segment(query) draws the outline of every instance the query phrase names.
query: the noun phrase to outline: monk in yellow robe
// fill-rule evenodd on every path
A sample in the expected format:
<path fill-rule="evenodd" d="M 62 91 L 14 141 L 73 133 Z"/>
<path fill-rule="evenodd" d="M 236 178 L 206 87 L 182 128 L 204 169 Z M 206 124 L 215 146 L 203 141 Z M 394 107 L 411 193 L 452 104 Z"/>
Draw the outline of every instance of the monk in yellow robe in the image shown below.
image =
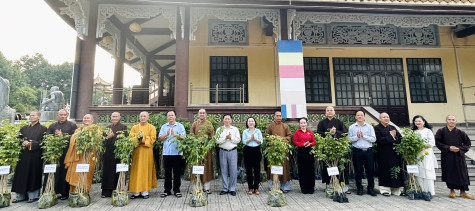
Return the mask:
<path fill-rule="evenodd" d="M 69 147 L 65 157 L 64 163 L 67 170 L 66 179 L 70 186 L 70 193 L 75 193 L 78 186 L 79 180 L 81 173 L 76 172 L 76 164 L 84 164 L 83 159 L 83 154 L 78 154 L 76 147 L 76 135 L 82 128 L 77 128 L 71 137 Z M 94 174 L 95 166 L 95 161 L 92 160 L 93 157 L 96 157 L 96 151 L 94 150 L 88 157 L 86 162 L 89 164 L 89 170 L 86 176 L 86 191 L 89 192 Z M 93 124 L 94 120 L 93 116 L 90 114 L 86 114 L 83 118 L 83 127 L 89 126 L 89 125 Z"/>
<path fill-rule="evenodd" d="M 157 187 L 156 171 L 155 169 L 153 153 L 153 145 L 156 140 L 156 130 L 154 126 L 148 123 L 149 113 L 144 111 L 140 113 L 140 123 L 133 126 L 130 132 L 129 137 L 134 138 L 134 141 L 137 141 L 138 145 L 133 151 L 132 156 L 132 161 L 130 173 L 129 186 L 129 191 L 134 194 L 129 198 L 133 199 L 137 198 L 141 196 L 145 199 L 149 199 L 149 191 Z"/>

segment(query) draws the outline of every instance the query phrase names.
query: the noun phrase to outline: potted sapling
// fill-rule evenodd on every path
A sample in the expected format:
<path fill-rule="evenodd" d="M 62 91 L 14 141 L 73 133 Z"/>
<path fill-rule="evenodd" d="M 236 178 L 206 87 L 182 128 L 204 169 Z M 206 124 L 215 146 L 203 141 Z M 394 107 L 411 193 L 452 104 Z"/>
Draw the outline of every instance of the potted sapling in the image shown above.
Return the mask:
<path fill-rule="evenodd" d="M 78 132 L 72 136 L 76 136 L 76 146 L 77 152 L 81 157 L 82 164 L 87 164 L 91 165 L 90 161 L 97 162 L 97 153 L 100 153 L 104 151 L 103 143 L 104 139 L 102 132 L 99 126 L 93 124 L 80 128 L 79 132 Z M 87 188 L 88 183 L 87 178 L 88 172 L 80 172 L 79 175 L 78 185 L 77 186 L 74 193 L 71 193 L 69 199 L 69 205 L 72 207 L 84 207 L 90 205 L 90 197 Z"/>
<path fill-rule="evenodd" d="M 130 166 L 131 162 L 131 156 L 134 149 L 138 144 L 133 139 L 126 136 L 123 131 L 118 131 L 117 139 L 114 144 L 116 148 L 115 148 L 114 152 L 116 158 L 120 160 L 121 164 L 119 165 L 125 165 Z M 111 201 L 111 205 L 120 207 L 124 206 L 128 204 L 128 193 L 126 183 L 126 171 L 120 171 L 117 185 L 116 190 L 113 191 Z M 138 133 L 142 132 L 142 138 L 144 133 L 141 131 Z"/>
<path fill-rule="evenodd" d="M 50 165 L 45 165 L 45 172 L 47 168 L 48 170 L 47 166 L 51 166 L 55 171 L 63 151 L 68 145 L 70 135 L 68 134 L 57 135 L 53 134 L 49 134 L 44 136 L 41 148 L 42 148 L 43 152 L 43 160 Z M 43 209 L 51 207 L 57 204 L 57 198 L 56 194 L 54 190 L 54 180 L 55 172 L 48 172 L 47 180 L 45 188 L 38 202 L 38 208 Z"/>
<path fill-rule="evenodd" d="M 20 133 L 19 130 L 19 126 L 9 123 L 4 122 L 0 128 L 0 184 L 0 208 L 10 206 L 11 200 L 11 194 L 8 188 L 8 177 L 18 163 L 22 148 L 20 144 L 21 140 L 19 137 Z"/>
<path fill-rule="evenodd" d="M 267 135 L 263 153 L 267 158 L 269 162 L 269 166 L 272 170 L 272 166 L 282 166 L 283 159 L 289 159 L 287 155 L 291 150 L 291 146 L 288 141 L 279 136 L 271 135 Z M 273 186 L 271 190 L 268 195 L 267 204 L 273 207 L 281 207 L 287 205 L 286 197 L 280 189 L 280 183 L 278 174 L 272 174 Z"/>
<path fill-rule="evenodd" d="M 311 152 L 317 160 L 322 161 L 329 167 L 328 170 L 338 170 L 333 172 L 331 175 L 329 171 L 330 181 L 329 188 L 331 191 L 326 190 L 327 197 L 331 197 L 333 201 L 342 203 L 344 202 L 348 202 L 348 199 L 346 195 L 343 191 L 342 186 L 346 186 L 343 181 L 340 185 L 339 178 L 336 176 L 345 169 L 345 164 L 350 162 L 348 156 L 351 151 L 351 147 L 349 138 L 345 135 L 340 138 L 336 138 L 332 135 L 328 135 L 329 131 L 324 138 L 317 133 L 315 133 L 315 137 L 316 143 Z"/>
<path fill-rule="evenodd" d="M 175 139 L 174 141 L 178 143 L 177 145 L 178 149 L 182 152 L 187 164 L 187 168 L 194 168 L 203 167 L 205 162 L 206 155 L 210 150 L 214 149 L 216 141 L 216 137 L 220 137 L 218 133 L 212 138 L 208 136 L 210 130 L 212 126 L 210 125 L 203 125 L 196 135 L 191 135 L 193 134 L 188 135 L 182 140 Z M 206 206 L 208 202 L 208 197 L 207 193 L 203 191 L 203 187 L 200 178 L 200 174 L 196 174 L 192 171 L 191 171 L 195 179 L 191 182 L 193 182 L 193 188 L 189 203 L 190 207 L 197 207 Z"/>
<path fill-rule="evenodd" d="M 424 140 L 421 138 L 420 134 L 415 131 L 411 130 L 407 128 L 403 128 L 402 136 L 400 144 L 396 144 L 395 149 L 396 153 L 401 156 L 404 163 L 408 166 L 416 167 L 417 163 L 423 160 L 426 155 L 419 153 L 425 149 L 430 147 L 430 145 L 426 144 Z M 424 194 L 429 194 L 429 196 L 425 196 L 430 198 L 430 193 L 423 193 L 415 177 L 414 172 L 418 172 L 418 168 L 416 171 L 406 171 L 408 175 L 408 179 L 406 181 L 406 193 L 411 200 L 416 199 L 422 199 Z M 392 167 L 391 172 L 393 177 L 396 178 L 400 170 L 401 169 L 397 167 Z M 408 169 L 413 169 L 412 167 Z"/>

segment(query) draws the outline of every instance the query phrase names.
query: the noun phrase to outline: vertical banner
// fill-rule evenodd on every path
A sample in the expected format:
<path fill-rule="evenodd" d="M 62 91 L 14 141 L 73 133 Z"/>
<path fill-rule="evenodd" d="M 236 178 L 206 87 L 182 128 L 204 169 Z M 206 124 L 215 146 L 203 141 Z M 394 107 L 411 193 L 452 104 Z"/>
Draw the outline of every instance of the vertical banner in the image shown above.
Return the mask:
<path fill-rule="evenodd" d="M 280 88 L 281 110 L 283 118 L 292 118 L 307 117 L 306 97 L 305 90 L 305 82 L 303 60 L 303 55 L 302 42 L 299 40 L 279 40 L 278 43 L 279 75 L 280 79 Z"/>

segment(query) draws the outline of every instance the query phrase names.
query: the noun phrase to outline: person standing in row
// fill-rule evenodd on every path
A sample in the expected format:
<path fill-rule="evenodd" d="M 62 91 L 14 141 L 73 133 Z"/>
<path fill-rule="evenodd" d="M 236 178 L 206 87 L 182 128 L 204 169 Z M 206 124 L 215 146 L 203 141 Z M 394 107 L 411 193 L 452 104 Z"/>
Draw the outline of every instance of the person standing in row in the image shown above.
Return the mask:
<path fill-rule="evenodd" d="M 418 166 L 419 172 L 416 176 L 418 183 L 421 188 L 422 192 L 429 193 L 429 197 L 424 197 L 424 200 L 430 201 L 431 197 L 430 196 L 435 194 L 434 184 L 436 179 L 436 175 L 435 168 L 438 168 L 438 163 L 432 148 L 435 146 L 435 139 L 431 129 L 432 127 L 425 119 L 425 118 L 419 115 L 413 116 L 412 130 L 413 130 L 420 134 L 425 144 L 431 146 L 425 149 L 420 152 L 418 156 L 424 156 L 424 159 L 422 161 L 418 161 Z"/>
<path fill-rule="evenodd" d="M 326 118 L 319 122 L 317 126 L 317 132 L 321 137 L 325 137 L 327 132 L 336 138 L 341 138 L 344 134 L 348 132 L 347 128 L 341 120 L 335 118 L 335 111 L 332 106 L 328 106 L 325 111 Z M 352 193 L 348 190 L 349 180 L 349 166 L 345 166 L 344 172 L 340 174 L 340 182 L 345 182 L 345 191 L 347 195 Z M 322 161 L 322 183 L 326 183 L 327 186 L 330 182 L 330 177 L 327 171 L 328 166 Z"/>
<path fill-rule="evenodd" d="M 40 145 L 43 139 L 44 134 L 47 132 L 47 128 L 39 123 L 39 121 L 41 114 L 39 111 L 31 111 L 29 118 L 30 124 L 22 127 L 20 130 L 21 136 L 20 134 L 22 149 L 17 166 L 16 165 L 11 191 L 16 193 L 16 198 L 11 202 L 16 203 L 22 201 L 28 200 L 28 204 L 38 200 L 42 183 L 42 168 L 43 164 L 42 155 L 42 151 Z"/>
<path fill-rule="evenodd" d="M 220 148 L 219 156 L 222 181 L 223 188 L 219 195 L 223 195 L 229 193 L 233 196 L 236 196 L 236 192 L 237 172 L 237 159 L 238 161 L 237 152 L 237 145 L 241 140 L 238 128 L 231 125 L 232 121 L 230 113 L 223 116 L 223 121 L 224 125 L 219 128 L 216 133 L 220 135 L 216 142 Z M 229 179 L 227 178 L 229 174 Z"/>
<path fill-rule="evenodd" d="M 466 133 L 456 127 L 457 121 L 454 115 L 447 115 L 446 120 L 447 126 L 440 129 L 436 132 L 435 139 L 436 145 L 441 151 L 442 181 L 446 182 L 447 186 L 450 190 L 449 198 L 455 198 L 456 196 L 455 189 L 460 190 L 460 197 L 474 200 L 475 198 L 469 194 L 465 192 L 469 190 L 468 186 L 470 185 L 468 173 L 467 164 L 465 158 L 465 153 L 471 148 L 471 141 Z"/>
<path fill-rule="evenodd" d="M 140 123 L 133 126 L 130 132 L 129 137 L 133 138 L 139 145 L 132 151 L 132 162 L 130 170 L 129 191 L 133 193 L 129 198 L 133 199 L 140 197 L 147 199 L 149 198 L 149 191 L 157 187 L 156 173 L 153 156 L 153 145 L 156 140 L 156 129 L 152 124 L 148 123 L 149 113 L 145 111 L 140 113 Z"/>
<path fill-rule="evenodd" d="M 292 134 L 288 125 L 282 122 L 282 115 L 281 111 L 274 111 L 274 121 L 267 126 L 266 130 L 266 134 L 270 135 L 274 135 L 284 138 L 290 145 L 291 139 Z M 287 153 L 286 158 L 284 158 L 282 162 L 283 170 L 283 175 L 279 175 L 279 180 L 281 184 L 281 188 L 284 193 L 287 193 L 291 189 L 290 182 L 290 164 L 288 158 L 290 153 Z M 267 178 L 269 182 L 269 187 L 271 191 L 273 185 L 270 168 L 267 168 Z"/>
<path fill-rule="evenodd" d="M 56 169 L 55 177 L 55 193 L 61 194 L 60 200 L 64 200 L 68 199 L 69 195 L 69 188 L 70 188 L 69 184 L 65 179 L 67 172 L 65 168 L 64 160 L 69 146 L 69 137 L 67 146 L 63 149 L 63 153 L 59 159 L 59 164 Z M 51 124 L 48 129 L 47 134 L 64 135 L 72 135 L 77 128 L 76 124 L 72 122 L 67 120 L 69 115 L 69 114 L 64 108 L 58 111 L 57 117 L 58 121 Z M 47 178 L 45 176 L 44 185 L 46 185 Z"/>
<path fill-rule="evenodd" d="M 201 108 L 198 112 L 198 114 L 199 120 L 195 121 L 192 125 L 189 133 L 194 135 L 198 134 L 200 130 L 207 130 L 206 133 L 208 136 L 208 140 L 212 139 L 214 135 L 214 129 L 212 123 L 206 119 L 207 115 L 206 110 Z M 211 179 L 212 181 L 214 177 L 213 154 L 213 150 L 211 150 L 206 154 L 204 162 L 204 174 L 200 176 L 201 181 L 203 184 L 204 191 L 208 194 L 211 194 L 210 186 L 211 184 Z M 194 181 L 196 177 L 195 178 L 192 174 L 191 176 L 191 180 Z"/>
<path fill-rule="evenodd" d="M 94 124 L 94 117 L 90 114 L 86 114 L 83 118 L 82 127 L 76 129 L 74 133 L 71 137 L 69 147 L 64 160 L 65 168 L 68 169 L 66 177 L 66 181 L 70 184 L 70 193 L 75 193 L 79 184 L 79 180 L 81 173 L 76 172 L 77 164 L 83 164 L 83 153 L 78 153 L 76 143 L 77 135 L 82 129 L 86 127 Z M 89 192 L 92 184 L 92 180 L 94 175 L 95 167 L 96 162 L 91 159 L 96 156 L 96 152 L 94 148 L 91 153 L 86 159 L 88 160 L 85 162 L 89 164 L 89 169 L 86 175 L 86 192 Z M 102 131 L 97 131 L 101 134 L 102 134 Z"/>
<path fill-rule="evenodd" d="M 103 163 L 102 182 L 101 186 L 102 190 L 101 198 L 111 197 L 112 193 L 116 188 L 118 181 L 119 174 L 116 171 L 116 164 L 121 162 L 119 159 L 115 158 L 114 150 L 116 149 L 115 145 L 114 145 L 117 139 L 117 135 L 119 131 L 123 132 L 126 137 L 127 135 L 127 126 L 120 123 L 121 116 L 119 112 L 113 112 L 111 115 L 111 123 L 113 124 L 107 126 L 106 133 L 106 139 L 104 143 L 105 151 L 102 158 Z"/>
<path fill-rule="evenodd" d="M 259 189 L 260 177 L 260 165 L 262 157 L 260 145 L 264 142 L 263 137 L 261 132 L 257 127 L 256 129 L 257 123 L 253 117 L 249 117 L 246 122 L 246 128 L 243 132 L 242 141 L 245 146 L 243 150 L 243 155 L 245 167 L 248 186 L 248 194 L 251 195 L 254 193 L 258 196 L 260 193 Z"/>
<path fill-rule="evenodd" d="M 167 111 L 167 118 L 168 122 L 162 125 L 159 134 L 159 141 L 163 141 L 163 159 L 165 171 L 165 179 L 164 192 L 160 196 L 163 198 L 171 194 L 172 187 L 174 192 L 174 195 L 178 198 L 183 197 L 180 190 L 181 182 L 181 175 L 183 160 L 181 153 L 177 147 L 178 143 L 175 142 L 176 139 L 181 140 L 186 136 L 186 132 L 184 126 L 180 123 L 176 121 L 176 115 L 175 111 Z M 173 173 L 173 187 L 172 186 L 172 171 Z"/>
<path fill-rule="evenodd" d="M 380 190 L 381 194 L 385 196 L 395 195 L 399 196 L 401 192 L 401 189 L 404 185 L 402 174 L 402 170 L 397 174 L 397 178 L 393 178 L 391 173 L 391 169 L 395 167 L 402 167 L 401 161 L 401 157 L 396 153 L 395 148 L 396 144 L 401 143 L 401 136 L 394 126 L 390 125 L 390 116 L 384 112 L 380 114 L 379 119 L 380 123 L 374 128 L 376 137 L 377 147 L 378 171 L 378 178 Z"/>
<path fill-rule="evenodd" d="M 376 196 L 374 189 L 374 156 L 372 148 L 372 145 L 376 140 L 374 129 L 371 125 L 365 122 L 365 113 L 362 111 L 357 111 L 355 115 L 356 123 L 352 124 L 349 128 L 349 132 L 348 136 L 353 146 L 352 154 L 353 152 L 353 163 L 355 170 L 355 181 L 357 189 L 357 195 L 364 195 L 362 183 L 363 173 L 363 169 L 366 173 L 367 179 L 367 192 L 372 196 Z"/>
<path fill-rule="evenodd" d="M 293 141 L 294 145 L 298 147 L 297 154 L 298 167 L 299 177 L 299 182 L 301 190 L 303 194 L 313 194 L 315 187 L 315 179 L 314 156 L 310 152 L 312 148 L 316 142 L 315 137 L 312 131 L 307 129 L 307 118 L 299 118 L 299 124 L 300 128 L 295 131 Z"/>

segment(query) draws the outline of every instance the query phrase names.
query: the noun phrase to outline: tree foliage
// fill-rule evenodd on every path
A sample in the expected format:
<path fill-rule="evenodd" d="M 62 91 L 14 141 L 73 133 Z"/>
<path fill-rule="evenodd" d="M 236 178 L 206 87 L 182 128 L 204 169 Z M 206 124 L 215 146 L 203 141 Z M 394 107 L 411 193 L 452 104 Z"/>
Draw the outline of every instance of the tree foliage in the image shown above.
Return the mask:
<path fill-rule="evenodd" d="M 44 161 L 50 163 L 54 164 L 58 164 L 59 159 L 63 153 L 63 151 L 68 145 L 70 135 L 68 134 L 57 135 L 53 134 L 48 134 L 43 137 L 43 140 L 41 144 L 42 145 L 41 147 L 43 151 L 43 157 Z"/>
<path fill-rule="evenodd" d="M 20 134 L 19 130 L 22 125 L 17 125 L 9 123 L 5 120 L 0 127 L 0 166 L 10 165 L 10 172 L 17 165 L 22 148 L 20 144 L 21 139 L 19 138 Z M 6 175 L 0 175 L 0 194 L 8 193 L 7 184 L 8 178 L 8 174 Z"/>
<path fill-rule="evenodd" d="M 128 137 L 123 131 L 119 131 L 118 133 L 117 131 L 117 139 L 114 144 L 116 148 L 115 147 L 114 153 L 116 158 L 120 160 L 121 163 L 125 164 L 130 165 L 131 161 L 131 156 L 134 149 L 138 145 L 137 142 L 133 141 L 133 139 Z M 142 132 L 142 138 L 143 136 L 143 131 L 139 131 Z"/>

